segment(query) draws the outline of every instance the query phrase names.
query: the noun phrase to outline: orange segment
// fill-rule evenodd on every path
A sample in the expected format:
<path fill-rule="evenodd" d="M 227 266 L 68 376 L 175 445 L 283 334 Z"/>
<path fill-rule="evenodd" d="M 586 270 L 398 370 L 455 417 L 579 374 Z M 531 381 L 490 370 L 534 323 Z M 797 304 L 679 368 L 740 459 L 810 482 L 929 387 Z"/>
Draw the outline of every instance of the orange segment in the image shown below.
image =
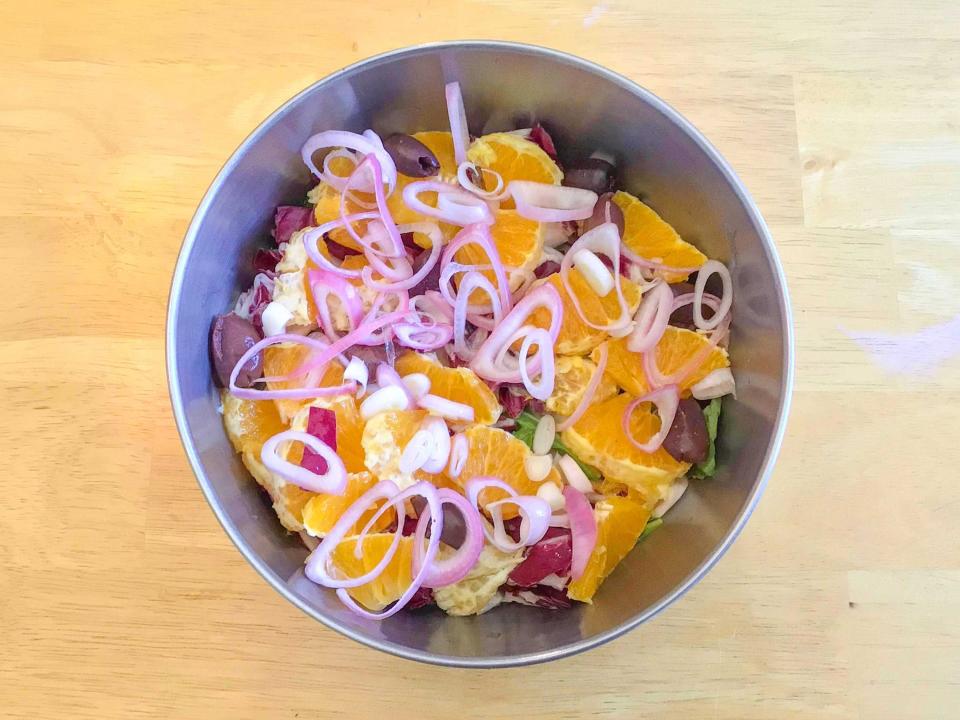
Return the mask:
<path fill-rule="evenodd" d="M 380 480 L 391 480 L 403 489 L 420 480 L 427 480 L 439 487 L 451 487 L 449 480 L 442 474 L 434 475 L 418 470 L 413 473 L 405 473 L 400 470 L 399 463 L 407 444 L 419 428 L 423 419 L 428 416 L 425 410 L 410 410 L 381 412 L 369 419 L 364 427 L 361 443 L 365 455 L 364 462 L 368 470 Z"/>
<path fill-rule="evenodd" d="M 541 483 L 534 483 L 527 477 L 524 467 L 524 462 L 532 453 L 526 444 L 503 430 L 479 425 L 474 425 L 465 431 L 469 446 L 468 457 L 463 469 L 456 481 L 462 488 L 472 478 L 486 476 L 498 478 L 522 495 L 535 495 Z M 508 497 L 505 491 L 489 487 L 482 492 L 479 499 L 481 506 Z M 562 483 L 557 468 L 552 468 L 544 482 L 551 481 L 561 487 Z M 514 505 L 505 505 L 503 514 L 506 519 L 517 515 Z"/>
<path fill-rule="evenodd" d="M 562 433 L 562 438 L 571 451 L 584 462 L 597 468 L 608 478 L 625 483 L 638 491 L 648 500 L 656 501 L 668 484 L 689 469 L 689 464 L 678 462 L 661 447 L 653 453 L 646 453 L 638 449 L 629 441 L 622 427 L 622 417 L 627 406 L 633 398 L 625 393 L 590 406 L 579 421 Z M 652 412 L 651 403 L 642 403 L 631 416 L 631 432 L 638 442 L 645 442 L 659 430 L 660 418 Z"/>
<path fill-rule="evenodd" d="M 546 401 L 546 408 L 550 412 L 568 416 L 574 412 L 579 404 L 589 382 L 597 367 L 591 360 L 575 356 L 558 356 L 556 360 L 554 392 Z M 605 371 L 591 402 L 599 402 L 616 394 L 618 390 L 616 384 Z"/>
<path fill-rule="evenodd" d="M 264 367 L 264 376 L 268 377 L 285 375 L 297 368 L 305 361 L 310 352 L 308 347 L 291 343 L 282 343 L 267 348 L 263 351 Z M 289 423 L 291 419 L 304 405 L 309 403 L 310 399 L 292 399 L 284 398 L 274 400 L 281 420 L 285 423 Z M 329 363 L 319 383 L 319 387 L 331 387 L 343 383 L 343 367 L 338 361 Z M 303 387 L 304 377 L 289 380 L 266 383 L 267 389 L 272 390 Z"/>
<path fill-rule="evenodd" d="M 605 332 L 591 327 L 583 322 L 561 280 L 559 273 L 554 273 L 541 282 L 548 282 L 557 289 L 563 304 L 563 318 L 555 348 L 557 355 L 580 355 L 588 352 L 602 342 L 608 336 Z M 609 323 L 620 315 L 615 293 L 611 293 L 601 299 L 574 267 L 569 274 L 571 288 L 580 302 L 581 308 L 588 319 L 599 325 Z M 641 293 L 638 285 L 621 276 L 621 286 L 631 314 L 636 311 L 641 299 Z M 531 318 L 531 324 L 544 328 L 549 327 L 549 313 L 542 308 L 535 311 Z"/>
<path fill-rule="evenodd" d="M 563 177 L 563 173 L 556 164 L 536 143 L 509 133 L 493 133 L 479 138 L 472 143 L 467 152 L 467 158 L 478 166 L 492 170 L 500 174 L 505 184 L 513 180 L 522 180 L 559 185 Z"/>
<path fill-rule="evenodd" d="M 539 263 L 543 249 L 543 237 L 542 224 L 522 217 L 514 210 L 501 210 L 496 213 L 495 223 L 490 228 L 493 241 L 503 264 L 508 267 L 508 276 L 511 269 L 533 271 Z M 460 249 L 456 254 L 456 261 L 466 264 L 489 264 L 489 259 L 479 246 L 471 244 Z M 488 302 L 486 295 L 480 291 L 475 291 L 476 300 L 471 296 L 471 302 L 484 303 Z M 493 270 L 485 270 L 481 273 L 496 287 L 497 283 Z M 516 290 L 522 279 L 521 273 L 514 273 L 516 280 L 511 283 L 511 290 Z"/>
<path fill-rule="evenodd" d="M 430 393 L 450 400 L 468 405 L 475 410 L 474 423 L 487 425 L 492 424 L 499 419 L 502 409 L 494 393 L 473 371 L 466 367 L 454 368 L 445 367 L 421 354 L 409 351 L 396 360 L 396 370 L 402 376 L 417 373 L 425 374 L 431 381 Z"/>
<path fill-rule="evenodd" d="M 382 573 L 373 580 L 358 587 L 348 589 L 349 595 L 360 604 L 369 610 L 376 612 L 384 609 L 399 598 L 412 582 L 413 537 L 401 537 L 396 552 Z M 331 563 L 338 574 L 345 578 L 358 577 L 373 569 L 386 554 L 393 541 L 393 533 L 369 534 L 364 539 L 360 556 L 356 556 L 357 537 L 347 537 L 331 552 Z"/>
<path fill-rule="evenodd" d="M 332 410 L 336 417 L 337 453 L 349 473 L 358 473 L 365 470 L 364 453 L 361 442 L 364 425 L 355 400 L 352 395 L 343 394 L 328 398 L 319 398 L 306 402 L 291 419 L 291 429 L 305 432 L 308 425 L 310 407 L 317 407 Z M 301 461 L 303 450 L 302 444 L 294 443 L 286 458 L 291 462 L 297 464 Z"/>
<path fill-rule="evenodd" d="M 704 335 L 690 330 L 668 326 L 655 351 L 658 369 L 665 375 L 673 374 L 689 361 L 703 348 L 710 343 Z M 627 348 L 626 337 L 608 341 L 608 359 L 607 372 L 621 388 L 638 397 L 650 391 L 644 371 L 642 355 L 631 351 Z M 715 346 L 705 358 L 701 365 L 680 384 L 681 397 L 690 397 L 690 388 L 714 370 L 730 366 L 726 350 Z M 593 351 L 592 358 L 596 361 L 599 353 L 599 349 Z"/>
<path fill-rule="evenodd" d="M 272 402 L 241 399 L 232 395 L 226 390 L 222 390 L 221 397 L 225 430 L 237 453 L 249 451 L 259 457 L 260 450 L 267 439 L 285 430 L 286 426 L 279 416 L 277 408 Z"/>
<path fill-rule="evenodd" d="M 623 241 L 627 247 L 644 258 L 676 267 L 699 267 L 707 261 L 707 257 L 694 246 L 682 239 L 677 232 L 652 209 L 637 198 L 623 191 L 618 191 L 612 200 L 623 210 L 625 222 Z M 687 279 L 687 274 L 669 273 L 665 275 L 668 282 L 677 282 Z"/>
<path fill-rule="evenodd" d="M 347 487 L 343 495 L 318 494 L 311 497 L 302 510 L 303 525 L 309 534 L 318 537 L 323 537 L 330 532 L 343 513 L 361 496 L 377 484 L 378 480 L 368 472 L 359 472 L 348 475 Z M 372 526 L 372 531 L 377 532 L 384 531 L 394 522 L 396 515 L 395 511 L 386 511 Z M 374 515 L 379 505 L 375 505 L 363 514 L 349 534 L 359 534 Z"/>
<path fill-rule="evenodd" d="M 598 502 L 594 510 L 597 521 L 597 541 L 583 574 L 569 585 L 567 592 L 569 597 L 574 600 L 590 603 L 599 586 L 617 566 L 635 545 L 647 522 L 650 512 L 644 505 L 627 498 L 613 495 L 605 498 Z"/>
<path fill-rule="evenodd" d="M 440 175 L 427 178 L 414 178 L 398 174 L 397 186 L 394 191 L 387 199 L 387 205 L 396 225 L 426 221 L 437 222 L 433 219 L 409 208 L 403 200 L 402 194 L 405 187 L 413 182 L 420 180 L 443 180 L 456 184 L 457 166 L 455 161 L 452 137 L 451 133 L 440 131 L 425 131 L 412 134 L 414 138 L 426 145 L 436 156 L 440 164 Z M 449 239 L 458 231 L 458 227 L 444 223 L 439 224 L 445 238 Z M 436 193 L 428 192 L 420 195 L 421 199 L 432 207 L 436 205 Z M 426 236 L 414 234 L 414 243 L 425 248 L 430 247 L 430 241 Z"/>
<path fill-rule="evenodd" d="M 288 483 L 268 470 L 260 460 L 261 448 L 266 440 L 287 428 L 281 419 L 274 402 L 239 399 L 223 390 L 222 397 L 224 424 L 229 438 L 251 475 L 270 495 L 274 509 L 284 527 L 293 532 L 302 529 L 301 510 L 312 494 L 294 485 Z"/>
<path fill-rule="evenodd" d="M 277 475 L 269 471 L 262 463 L 259 452 L 245 451 L 242 456 L 242 461 L 256 481 L 266 490 L 272 501 L 272 505 L 281 523 L 288 531 L 297 532 L 303 529 L 302 520 L 302 512 L 304 507 L 314 494 L 285 481 Z"/>
<path fill-rule="evenodd" d="M 331 186 L 323 184 L 316 194 L 317 201 L 314 210 L 315 222 L 317 226 L 340 218 L 340 205 L 341 193 Z M 330 232 L 329 236 L 338 243 L 346 247 L 359 251 L 363 249 L 344 228 L 337 228 Z M 366 211 L 366 209 L 349 200 L 346 205 L 348 215 Z M 361 221 L 355 228 L 362 237 L 360 229 L 365 225 Z"/>

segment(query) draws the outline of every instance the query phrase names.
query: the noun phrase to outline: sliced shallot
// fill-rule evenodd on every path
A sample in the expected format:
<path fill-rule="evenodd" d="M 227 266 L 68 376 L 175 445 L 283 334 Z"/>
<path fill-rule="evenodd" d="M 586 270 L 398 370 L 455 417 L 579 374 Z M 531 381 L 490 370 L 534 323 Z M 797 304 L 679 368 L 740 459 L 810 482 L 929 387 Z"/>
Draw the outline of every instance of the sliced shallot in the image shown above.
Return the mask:
<path fill-rule="evenodd" d="M 261 460 L 266 468 L 285 480 L 309 492 L 342 495 L 346 489 L 347 475 L 344 464 L 335 450 L 315 436 L 305 432 L 287 430 L 273 436 L 264 443 L 261 450 Z M 323 459 L 327 465 L 327 471 L 322 474 L 317 474 L 306 468 L 289 462 L 278 455 L 280 445 L 288 442 L 299 442 Z"/>
<path fill-rule="evenodd" d="M 463 190 L 440 181 L 424 180 L 411 182 L 403 188 L 403 199 L 408 208 L 415 212 L 449 223 L 462 226 L 478 223 L 485 224 L 492 224 L 494 219 L 489 207 L 485 201 Z M 431 206 L 420 199 L 419 195 L 424 192 L 437 192 L 437 206 Z"/>
<path fill-rule="evenodd" d="M 671 314 L 674 308 L 674 296 L 670 287 L 665 281 L 659 281 L 645 293 L 634 319 L 635 326 L 627 341 L 628 350 L 641 353 L 649 351 L 657 345 L 667 328 Z"/>
<path fill-rule="evenodd" d="M 411 406 L 409 395 L 405 389 L 394 385 L 379 388 L 379 389 L 369 395 L 361 404 L 359 410 L 361 416 L 365 421 L 382 412 L 405 410 Z"/>
<path fill-rule="evenodd" d="M 505 491 L 510 497 L 506 499 L 489 503 L 485 507 L 493 522 L 493 530 L 484 527 L 484 532 L 488 540 L 503 552 L 513 552 L 525 546 L 532 545 L 539 541 L 546 532 L 552 511 L 548 503 L 539 497 L 519 495 L 511 486 L 501 480 L 491 477 L 477 477 L 468 480 L 465 486 L 467 500 L 473 507 L 477 506 L 481 492 L 486 488 L 493 487 Z M 518 541 L 513 541 L 505 530 L 502 509 L 505 504 L 514 504 L 521 516 L 521 521 Z"/>
<path fill-rule="evenodd" d="M 507 192 L 515 202 L 517 213 L 523 217 L 540 222 L 552 223 L 585 219 L 591 216 L 598 197 L 596 193 L 582 189 L 529 181 L 513 180 L 507 185 Z"/>
<path fill-rule="evenodd" d="M 513 342 L 519 339 L 518 332 L 527 326 L 527 320 L 539 307 L 548 310 L 550 317 L 550 324 L 547 332 L 551 345 L 542 348 L 526 365 L 525 371 L 529 377 L 539 372 L 544 358 L 553 353 L 563 316 L 563 306 L 561 298 L 554 287 L 549 284 L 543 284 L 529 291 L 494 330 L 479 349 L 471 364 L 471 368 L 481 377 L 492 382 L 523 382 L 519 367 L 508 367 L 504 362 L 506 354 Z"/>
<path fill-rule="evenodd" d="M 719 326 L 730 310 L 732 303 L 732 281 L 730 273 L 727 267 L 718 261 L 709 259 L 699 270 L 695 284 L 693 310 L 694 321 L 697 327 L 702 330 L 711 330 Z M 718 274 L 721 278 L 722 284 L 722 292 L 719 309 L 715 309 L 713 316 L 708 320 L 704 318 L 702 308 L 705 289 L 709 277 L 714 274 Z"/>
<path fill-rule="evenodd" d="M 425 587 L 442 587 L 459 581 L 474 567 L 482 551 L 484 543 L 483 524 L 478 510 L 464 496 L 450 489 L 444 488 L 437 491 L 440 505 L 452 505 L 461 513 L 464 526 L 464 540 L 451 557 L 435 560 L 424 575 L 421 584 Z M 423 546 L 431 510 L 428 504 L 424 509 L 419 518 L 414 538 L 413 573 L 418 574 L 425 563 Z"/>
<path fill-rule="evenodd" d="M 571 533 L 572 547 L 571 579 L 575 581 L 583 575 L 597 540 L 597 523 L 592 507 L 583 493 L 571 486 L 566 486 L 563 490 Z"/>
<path fill-rule="evenodd" d="M 475 413 L 474 408 L 468 405 L 450 400 L 439 396 L 428 393 L 417 400 L 417 405 L 431 413 L 455 422 L 473 422 Z"/>
<path fill-rule="evenodd" d="M 631 321 L 629 310 L 621 286 L 621 274 L 613 272 L 614 289 L 620 313 L 619 317 L 607 324 L 597 324 L 587 317 L 583 311 L 578 297 L 571 287 L 569 277 L 575 258 L 581 250 L 588 250 L 594 253 L 600 252 L 611 260 L 613 268 L 619 267 L 621 248 L 621 244 L 617 228 L 613 223 L 604 223 L 587 232 L 574 243 L 566 254 L 560 268 L 561 281 L 575 309 L 583 322 L 592 328 L 610 333 L 625 329 Z"/>
<path fill-rule="evenodd" d="M 353 356 L 349 361 L 344 371 L 343 377 L 345 381 L 353 380 L 360 386 L 355 397 L 360 398 L 366 393 L 369 376 L 369 372 L 366 364 L 358 356 Z"/>
<path fill-rule="evenodd" d="M 676 414 L 679 401 L 679 388 L 675 385 L 667 385 L 658 388 L 639 398 L 634 399 L 625 408 L 622 419 L 622 426 L 625 434 L 630 442 L 638 449 L 646 453 L 652 453 L 660 448 L 672 425 Z M 660 428 L 654 435 L 645 442 L 641 443 L 634 437 L 631 427 L 631 421 L 633 413 L 640 404 L 648 402 L 652 403 L 656 409 L 660 420 Z"/>
<path fill-rule="evenodd" d="M 469 142 L 469 132 L 460 84 L 456 81 L 445 84 L 445 97 L 453 144 L 455 160 L 458 166 L 466 160 L 466 155 Z"/>
<path fill-rule="evenodd" d="M 459 433 L 452 437 L 448 469 L 448 475 L 454 479 L 458 478 L 462 472 L 469 454 L 469 440 L 464 434 Z"/>
<path fill-rule="evenodd" d="M 383 170 L 383 177 L 391 193 L 396 183 L 397 176 L 395 164 L 383 147 L 382 142 L 372 141 L 370 137 L 346 131 L 326 131 L 314 135 L 308 138 L 301 148 L 301 154 L 303 161 L 314 175 L 340 190 L 346 185 L 345 181 L 341 183 L 339 176 L 329 176 L 318 170 L 313 161 L 312 156 L 318 150 L 326 148 L 347 148 L 355 150 L 368 156 L 376 156 Z"/>

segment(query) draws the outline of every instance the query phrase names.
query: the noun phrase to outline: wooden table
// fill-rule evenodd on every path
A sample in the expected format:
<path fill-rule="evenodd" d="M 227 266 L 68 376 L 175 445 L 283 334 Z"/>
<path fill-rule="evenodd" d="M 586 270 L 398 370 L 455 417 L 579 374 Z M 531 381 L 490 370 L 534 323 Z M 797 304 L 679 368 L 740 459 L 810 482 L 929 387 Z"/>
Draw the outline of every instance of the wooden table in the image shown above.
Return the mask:
<path fill-rule="evenodd" d="M 15 718 L 550 718 L 956 718 L 960 712 L 960 438 L 960 10 L 955 2 L 636 3 L 623 0 L 444 2 L 295 2 L 6 2 L 0 5 L 0 201 L 6 316 L 2 316 L 3 434 L 8 443 L 0 517 L 0 716 Z M 684 599 L 636 632 L 591 653 L 545 666 L 491 672 L 439 669 L 389 657 L 348 641 L 295 610 L 262 581 L 228 541 L 199 493 L 175 434 L 165 388 L 163 325 L 168 285 L 181 239 L 195 206 L 220 165 L 252 127 L 298 90 L 345 64 L 403 44 L 460 37 L 522 40 L 572 51 L 632 77 L 677 107 L 714 142 L 746 181 L 769 223 L 788 273 L 795 310 L 798 372 L 794 408 L 781 460 L 752 522 L 726 558 Z"/>

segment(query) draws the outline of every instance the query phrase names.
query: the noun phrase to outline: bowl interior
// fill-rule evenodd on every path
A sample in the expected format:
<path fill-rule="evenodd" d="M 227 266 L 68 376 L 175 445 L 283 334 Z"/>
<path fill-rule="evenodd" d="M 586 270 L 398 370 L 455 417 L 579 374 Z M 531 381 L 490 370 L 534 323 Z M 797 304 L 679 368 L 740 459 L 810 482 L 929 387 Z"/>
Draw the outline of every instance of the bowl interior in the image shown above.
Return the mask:
<path fill-rule="evenodd" d="M 695 582 L 721 554 L 745 521 L 776 452 L 789 394 L 790 329 L 786 293 L 775 255 L 758 214 L 730 171 L 689 125 L 654 97 L 616 75 L 568 56 L 531 47 L 494 43 L 461 43 L 410 49 L 375 58 L 331 76 L 298 95 L 260 126 L 232 157 L 209 190 L 188 233 L 172 288 L 168 332 L 168 366 L 174 407 L 186 448 L 203 489 L 227 531 L 252 563 L 282 594 L 318 619 L 360 641 L 415 659 L 462 665 L 506 665 L 550 659 L 598 644 L 651 616 Z M 448 128 L 443 95 L 444 82 L 460 80 L 473 134 L 514 128 L 529 116 L 544 120 L 553 132 L 563 161 L 570 162 L 600 149 L 617 157 L 625 188 L 641 196 L 685 237 L 732 268 L 735 297 L 731 352 L 739 393 L 724 402 L 719 450 L 720 470 L 714 480 L 695 482 L 662 528 L 637 547 L 600 589 L 594 603 L 560 613 L 508 604 L 479 617 L 451 618 L 436 610 L 402 613 L 380 624 L 362 620 L 343 609 L 336 597 L 309 583 L 300 571 L 306 553 L 299 540 L 283 531 L 269 505 L 232 450 L 222 426 L 216 391 L 211 383 L 207 339 L 211 317 L 229 307 L 251 279 L 249 259 L 268 239 L 274 206 L 302 201 L 310 179 L 298 152 L 307 136 L 326 129 L 373 130 L 382 133 Z"/>

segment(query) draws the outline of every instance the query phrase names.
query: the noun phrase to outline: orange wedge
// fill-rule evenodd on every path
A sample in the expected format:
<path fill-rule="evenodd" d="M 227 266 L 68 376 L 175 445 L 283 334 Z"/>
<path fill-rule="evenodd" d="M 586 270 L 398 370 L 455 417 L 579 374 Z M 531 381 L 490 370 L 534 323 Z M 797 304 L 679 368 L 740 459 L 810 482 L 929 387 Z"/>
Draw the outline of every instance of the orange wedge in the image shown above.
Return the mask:
<path fill-rule="evenodd" d="M 349 473 L 359 473 L 365 470 L 364 453 L 361 442 L 364 425 L 355 400 L 352 395 L 343 394 L 327 398 L 319 398 L 306 402 L 292 418 L 290 426 L 292 430 L 306 431 L 311 407 L 317 407 L 332 410 L 336 417 L 336 429 L 337 453 Z M 287 457 L 290 462 L 300 464 L 303 450 L 301 443 L 294 443 Z"/>
<path fill-rule="evenodd" d="M 667 377 L 682 367 L 710 342 L 705 336 L 694 331 L 668 326 L 655 351 L 658 370 Z M 650 391 L 644 371 L 642 355 L 627 349 L 626 338 L 608 340 L 608 357 L 607 374 L 614 379 L 621 388 L 638 397 Z M 697 369 L 680 383 L 681 397 L 690 397 L 690 388 L 713 371 L 731 365 L 726 350 L 714 346 Z M 592 353 L 595 362 L 599 354 L 599 348 Z"/>
<path fill-rule="evenodd" d="M 588 384 L 597 367 L 591 360 L 575 356 L 558 356 L 556 360 L 554 392 L 546 401 L 546 408 L 550 412 L 569 416 L 575 411 L 581 400 Z M 593 396 L 592 402 L 599 402 L 616 394 L 618 390 L 616 384 L 605 372 Z"/>
<path fill-rule="evenodd" d="M 237 453 L 249 451 L 259 457 L 260 450 L 267 439 L 285 430 L 285 424 L 281 419 L 276 406 L 272 402 L 241 399 L 232 395 L 226 390 L 222 390 L 221 397 L 225 430 Z"/>
<path fill-rule="evenodd" d="M 398 174 L 397 186 L 394 191 L 387 199 L 387 204 L 394 221 L 398 225 L 425 221 L 436 222 L 436 220 L 411 209 L 403 201 L 403 189 L 408 185 L 419 180 L 441 180 L 456 184 L 457 168 L 454 156 L 453 143 L 451 133 L 442 131 L 425 131 L 412 134 L 414 138 L 426 145 L 436 156 L 440 164 L 440 175 L 428 178 L 414 178 Z M 450 239 L 460 228 L 440 222 L 440 227 L 445 239 Z M 429 248 L 431 243 L 426 235 L 415 234 L 413 240 L 420 247 Z M 436 193 L 427 192 L 420 195 L 424 202 L 431 206 L 436 205 Z"/>
<path fill-rule="evenodd" d="M 600 585 L 626 556 L 635 545 L 647 522 L 650 512 L 643 504 L 627 498 L 614 495 L 606 497 L 597 503 L 594 512 L 597 519 L 597 540 L 583 574 L 569 585 L 567 593 L 571 599 L 592 604 L 592 599 Z"/>
<path fill-rule="evenodd" d="M 265 377 L 286 375 L 301 365 L 306 359 L 310 351 L 307 346 L 290 343 L 283 343 L 266 348 L 263 352 Z M 274 400 L 280 419 L 284 423 L 289 423 L 292 418 L 304 405 L 309 403 L 310 399 L 292 399 L 284 398 Z M 343 367 L 338 361 L 329 363 L 320 382 L 319 387 L 331 387 L 343 383 Z M 295 378 L 291 380 L 265 383 L 268 390 L 287 389 L 302 387 L 303 378 Z"/>
<path fill-rule="evenodd" d="M 561 280 L 558 272 L 537 283 L 548 282 L 557 289 L 563 304 L 563 317 L 555 349 L 557 355 L 581 355 L 588 352 L 602 342 L 608 336 L 604 331 L 595 329 L 583 322 Z M 619 307 L 613 291 L 601 299 L 575 267 L 569 272 L 570 284 L 587 318 L 596 324 L 601 325 L 608 323 L 619 317 Z M 626 278 L 621 277 L 621 286 L 631 314 L 635 312 L 640 303 L 641 293 L 638 286 Z M 539 327 L 545 328 L 549 327 L 549 313 L 544 309 L 538 309 L 532 314 L 531 323 Z"/>
<path fill-rule="evenodd" d="M 653 453 L 647 453 L 638 449 L 629 441 L 622 427 L 622 417 L 627 406 L 633 398 L 627 394 L 621 394 L 590 406 L 577 422 L 562 433 L 562 438 L 571 451 L 587 464 L 596 467 L 608 478 L 630 485 L 648 500 L 655 502 L 669 483 L 688 470 L 690 464 L 678 462 L 661 447 Z M 631 416 L 631 428 L 634 438 L 642 444 L 660 429 L 660 419 L 652 410 L 651 403 L 642 403 Z"/>
<path fill-rule="evenodd" d="M 302 510 L 303 524 L 305 528 L 311 535 L 322 538 L 330 532 L 343 513 L 361 496 L 377 484 L 378 480 L 368 472 L 359 472 L 348 475 L 347 487 L 343 495 L 318 494 L 311 497 Z M 396 513 L 391 510 L 386 512 L 371 526 L 374 532 L 385 531 L 395 520 Z M 362 515 L 349 534 L 359 534 L 375 513 L 378 505 L 376 505 Z"/>
<path fill-rule="evenodd" d="M 651 208 L 635 197 L 623 191 L 617 191 L 612 200 L 620 207 L 624 214 L 625 224 L 623 242 L 631 250 L 646 259 L 677 267 L 700 267 L 709 259 L 693 245 L 683 240 L 670 224 L 666 222 Z M 687 279 L 688 273 L 668 273 L 664 276 L 669 283 L 677 282 Z"/>
<path fill-rule="evenodd" d="M 467 158 L 478 166 L 492 170 L 500 174 L 505 184 L 513 180 L 522 180 L 559 185 L 563 177 L 563 173 L 552 159 L 536 143 L 509 133 L 493 133 L 479 138 L 472 143 L 467 152 Z"/>
<path fill-rule="evenodd" d="M 495 423 L 499 419 L 502 409 L 495 395 L 486 384 L 470 369 L 465 367 L 453 368 L 446 367 L 417 352 L 407 352 L 396 360 L 396 370 L 402 376 L 417 373 L 425 374 L 431 381 L 430 393 L 450 400 L 468 405 L 475 410 L 474 423 L 487 425 Z"/>
<path fill-rule="evenodd" d="M 543 239 L 542 224 L 522 217 L 514 210 L 501 210 L 496 213 L 494 224 L 490 228 L 493 241 L 502 262 L 508 269 L 508 277 L 512 269 L 531 271 L 535 269 L 540 261 L 543 249 Z M 466 264 L 489 264 L 489 259 L 479 246 L 471 244 L 460 249 L 456 254 L 456 261 Z M 484 303 L 490 302 L 482 291 L 475 291 L 476 300 L 471 296 L 471 302 Z M 485 270 L 481 273 L 496 287 L 497 283 L 493 270 Z M 514 273 L 515 281 L 511 282 L 511 290 L 516 290 L 522 279 L 521 273 Z"/>
<path fill-rule="evenodd" d="M 465 431 L 469 446 L 468 458 L 461 473 L 456 481 L 462 488 L 472 477 L 491 476 L 503 481 L 521 495 L 535 495 L 541 483 L 535 483 L 527 477 L 524 467 L 525 459 L 533 454 L 526 444 L 503 430 L 479 425 L 475 425 Z M 494 488 L 487 488 L 479 496 L 480 505 L 485 507 L 488 503 L 508 497 L 505 491 Z M 562 484 L 559 473 L 555 467 L 543 482 L 553 481 L 559 488 Z M 502 512 L 506 519 L 517 515 L 515 505 L 505 505 Z"/>
<path fill-rule="evenodd" d="M 370 611 L 379 612 L 397 600 L 409 586 L 412 580 L 413 537 L 401 537 L 396 552 L 382 573 L 373 580 L 358 587 L 348 589 L 349 596 Z M 368 534 L 364 539 L 360 556 L 356 555 L 357 538 L 349 537 L 340 542 L 331 554 L 331 563 L 338 574 L 345 578 L 358 577 L 373 569 L 385 555 L 393 541 L 393 533 Z"/>

